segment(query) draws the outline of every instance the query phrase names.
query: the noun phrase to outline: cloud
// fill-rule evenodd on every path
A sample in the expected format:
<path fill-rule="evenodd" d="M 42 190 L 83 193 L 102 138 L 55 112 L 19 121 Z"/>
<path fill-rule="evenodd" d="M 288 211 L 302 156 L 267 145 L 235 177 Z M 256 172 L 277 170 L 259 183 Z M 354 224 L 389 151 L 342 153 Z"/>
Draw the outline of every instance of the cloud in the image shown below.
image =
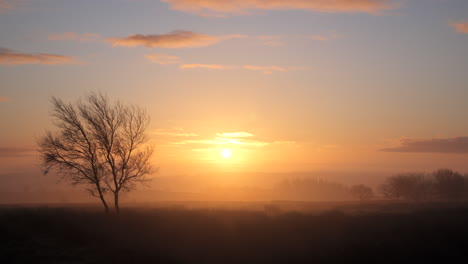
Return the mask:
<path fill-rule="evenodd" d="M 255 140 L 249 140 L 242 138 L 232 138 L 218 137 L 213 138 L 215 139 L 211 139 L 189 140 L 185 140 L 177 142 L 172 142 L 172 144 L 177 145 L 199 144 L 200 145 L 227 145 L 231 144 L 234 145 L 255 146 L 257 147 L 264 146 L 271 144 L 270 142 L 261 141 Z"/>
<path fill-rule="evenodd" d="M 164 65 L 169 64 L 173 64 L 180 63 L 180 59 L 179 57 L 165 54 L 146 54 L 145 57 L 153 63 L 156 63 Z"/>
<path fill-rule="evenodd" d="M 326 35 L 315 35 L 309 36 L 306 38 L 313 40 L 326 41 L 338 38 L 338 35 L 334 33 Z"/>
<path fill-rule="evenodd" d="M 5 101 L 10 101 L 11 99 L 7 97 L 0 97 L 0 102 Z"/>
<path fill-rule="evenodd" d="M 70 56 L 40 53 L 34 54 L 24 53 L 20 53 L 4 48 L 0 48 L 0 64 L 7 65 L 32 64 L 58 65 L 59 64 L 70 64 L 77 63 L 77 61 L 74 57 Z"/>
<path fill-rule="evenodd" d="M 63 33 L 58 33 L 49 35 L 48 38 L 50 40 L 74 40 L 82 42 L 91 42 L 98 41 L 102 38 L 99 34 L 91 33 L 87 33 L 81 34 L 73 32 L 65 32 Z"/>
<path fill-rule="evenodd" d="M 0 9 L 11 9 L 12 7 L 12 6 L 11 2 L 4 0 L 0 0 Z"/>
<path fill-rule="evenodd" d="M 236 34 L 232 35 L 216 36 L 195 33 L 190 31 L 173 31 L 169 33 L 157 35 L 146 35 L 138 34 L 132 35 L 122 38 L 109 38 L 108 41 L 112 43 L 113 46 L 122 46 L 129 47 L 142 46 L 150 48 L 165 48 L 170 49 L 203 47 L 216 44 L 224 40 L 240 38 L 245 38 L 248 36 Z"/>
<path fill-rule="evenodd" d="M 181 69 L 195 69 L 200 68 L 205 69 L 218 70 L 237 69 L 241 68 L 247 70 L 261 72 L 265 74 L 271 74 L 275 72 L 284 72 L 302 69 L 298 67 L 291 67 L 269 66 L 264 66 L 246 65 L 240 66 L 232 65 L 210 64 L 182 64 L 178 67 Z"/>
<path fill-rule="evenodd" d="M 387 152 L 398 152 L 431 153 L 468 153 L 468 137 L 456 137 L 454 138 L 444 138 L 422 139 L 401 139 L 399 145 L 399 146 L 385 148 L 380 150 Z"/>
<path fill-rule="evenodd" d="M 229 137 L 238 138 L 253 137 L 254 135 L 250 133 L 246 132 L 234 132 L 230 133 L 217 133 L 215 134 L 219 137 Z"/>
<path fill-rule="evenodd" d="M 255 38 L 261 42 L 261 44 L 268 46 L 275 47 L 283 46 L 286 44 L 280 40 L 284 37 L 283 36 L 269 35 L 263 35 L 261 36 L 256 36 Z"/>
<path fill-rule="evenodd" d="M 223 16 L 227 14 L 234 14 L 238 15 L 247 14 L 252 10 L 303 10 L 319 12 L 336 13 L 367 13 L 376 14 L 383 11 L 399 8 L 400 4 L 395 0 L 161 0 L 168 3 L 171 9 L 195 14 L 209 16 Z"/>
<path fill-rule="evenodd" d="M 190 148 L 199 150 L 204 149 L 216 149 L 220 147 L 226 147 L 243 146 L 244 148 L 257 147 L 263 147 L 271 145 L 292 145 L 297 143 L 293 141 L 265 141 L 254 138 L 254 134 L 247 132 L 230 132 L 216 133 L 214 137 L 200 136 L 196 134 L 189 133 L 182 129 L 174 129 L 176 128 L 167 130 L 163 129 L 158 129 L 152 132 L 152 134 L 158 134 L 177 137 L 181 140 L 167 141 L 167 145 L 188 147 Z"/>
<path fill-rule="evenodd" d="M 4 158 L 11 157 L 19 157 L 30 156 L 35 154 L 37 150 L 33 148 L 22 148 L 4 147 L 0 147 L 0 157 Z"/>
<path fill-rule="evenodd" d="M 264 66 L 248 65 L 244 65 L 243 68 L 247 70 L 256 71 L 263 72 L 261 73 L 267 74 L 271 74 L 275 72 L 285 72 L 293 70 L 300 69 L 296 67 L 290 67 L 272 66 Z"/>
<path fill-rule="evenodd" d="M 272 74 L 275 72 L 284 72 L 302 69 L 299 67 L 292 67 L 270 66 L 264 66 L 246 65 L 240 66 L 232 65 L 210 64 L 183 64 L 179 65 L 180 70 L 181 69 L 196 69 L 198 68 L 203 69 L 220 70 L 237 69 L 241 68 L 242 69 L 253 71 L 261 72 L 265 74 Z"/>
<path fill-rule="evenodd" d="M 180 137 L 194 137 L 198 136 L 197 134 L 193 133 L 187 133 L 184 129 L 180 128 L 175 128 L 171 129 L 156 129 L 150 132 L 150 134 L 155 135 L 163 136 Z"/>
<path fill-rule="evenodd" d="M 468 34 L 468 22 L 461 21 L 459 22 L 455 22 L 450 24 L 456 31 L 457 32 L 465 34 Z"/>
<path fill-rule="evenodd" d="M 178 67 L 181 69 L 194 69 L 199 68 L 217 70 L 222 70 L 235 68 L 235 66 L 222 65 L 216 64 L 183 64 Z"/>

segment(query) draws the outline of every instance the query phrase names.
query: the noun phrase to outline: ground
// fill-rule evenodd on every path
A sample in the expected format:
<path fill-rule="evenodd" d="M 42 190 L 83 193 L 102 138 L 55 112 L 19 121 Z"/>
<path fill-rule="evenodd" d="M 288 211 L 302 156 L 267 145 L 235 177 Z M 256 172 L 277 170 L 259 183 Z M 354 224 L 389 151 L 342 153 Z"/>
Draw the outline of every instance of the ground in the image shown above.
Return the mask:
<path fill-rule="evenodd" d="M 1 236 L 0 263 L 325 263 L 350 263 L 359 262 L 382 263 L 420 262 L 433 263 L 468 263 L 468 204 L 402 204 L 373 203 L 369 204 L 349 203 L 277 203 L 256 204 L 250 206 L 246 203 L 222 207 L 222 203 L 200 206 L 173 204 L 148 208 L 124 206 L 121 216 L 104 214 L 99 208 L 79 206 L 4 206 L 0 208 L 0 232 Z"/>

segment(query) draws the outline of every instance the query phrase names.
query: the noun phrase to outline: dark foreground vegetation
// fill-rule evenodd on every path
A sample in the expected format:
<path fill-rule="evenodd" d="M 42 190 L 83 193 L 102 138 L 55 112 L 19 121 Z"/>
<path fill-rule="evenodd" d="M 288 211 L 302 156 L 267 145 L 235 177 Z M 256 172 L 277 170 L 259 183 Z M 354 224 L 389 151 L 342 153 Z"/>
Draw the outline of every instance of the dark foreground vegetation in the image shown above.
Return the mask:
<path fill-rule="evenodd" d="M 267 205 L 263 211 L 252 210 L 190 209 L 151 209 L 125 208 L 120 216 L 103 214 L 99 209 L 27 208 L 0 208 L 0 232 L 1 236 L 0 263 L 325 263 L 422 263 L 468 263 L 468 206 L 461 204 L 377 204 L 370 205 L 353 205 L 353 210 L 330 209 L 322 212 L 283 212 L 277 205 Z"/>

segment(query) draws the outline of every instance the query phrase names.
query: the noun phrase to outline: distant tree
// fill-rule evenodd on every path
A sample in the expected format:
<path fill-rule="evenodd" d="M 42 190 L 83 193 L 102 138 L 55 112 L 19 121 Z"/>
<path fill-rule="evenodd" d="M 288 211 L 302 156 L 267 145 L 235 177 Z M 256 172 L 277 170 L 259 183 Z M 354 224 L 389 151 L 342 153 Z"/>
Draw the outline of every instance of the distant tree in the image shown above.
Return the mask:
<path fill-rule="evenodd" d="M 54 169 L 73 184 L 84 184 L 92 196 L 99 197 L 107 213 L 109 209 L 104 195 L 109 191 L 113 194 L 115 210 L 119 214 L 119 195 L 121 191 L 131 191 L 136 183 L 147 181 L 145 177 L 154 171 L 149 162 L 154 147 L 146 145 L 147 139 L 145 131 L 149 123 L 149 118 L 145 111 L 138 107 L 125 105 L 119 102 L 111 102 L 107 96 L 101 94 L 91 93 L 85 98 L 84 102 L 78 102 L 74 104 L 68 104 L 57 98 L 52 98 L 53 109 L 52 114 L 57 131 L 55 132 L 48 131 L 38 142 L 45 174 Z"/>
<path fill-rule="evenodd" d="M 432 195 L 432 186 L 433 186 L 432 182 L 428 179 L 424 173 L 403 173 L 387 178 L 384 183 L 380 187 L 381 192 L 385 197 L 393 199 L 401 199 L 415 201 L 420 201 L 430 199 Z"/>
<path fill-rule="evenodd" d="M 461 199 L 464 195 L 466 191 L 467 187 L 467 183 L 465 178 L 459 173 L 455 171 L 448 169 L 439 169 L 433 173 L 434 179 L 434 186 L 436 193 L 440 199 L 447 200 L 457 200 Z"/>
<path fill-rule="evenodd" d="M 355 185 L 350 188 L 350 191 L 351 195 L 357 198 L 362 201 L 368 200 L 372 199 L 374 195 L 371 187 L 361 184 L 359 185 Z"/>

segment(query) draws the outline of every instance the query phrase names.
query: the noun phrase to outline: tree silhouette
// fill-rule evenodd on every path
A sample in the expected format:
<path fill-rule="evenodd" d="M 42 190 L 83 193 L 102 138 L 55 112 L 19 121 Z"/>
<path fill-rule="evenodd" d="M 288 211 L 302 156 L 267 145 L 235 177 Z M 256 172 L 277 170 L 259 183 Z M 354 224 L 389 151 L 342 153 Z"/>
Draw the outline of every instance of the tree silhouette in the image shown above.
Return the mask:
<path fill-rule="evenodd" d="M 447 200 L 458 200 L 463 197 L 464 193 L 466 189 L 466 179 L 459 173 L 455 171 L 448 169 L 439 169 L 433 173 L 435 181 L 434 186 L 436 192 L 440 199 Z"/>
<path fill-rule="evenodd" d="M 380 187 L 381 191 L 385 197 L 395 199 L 399 199 L 401 198 L 406 200 L 417 201 L 427 200 L 432 196 L 433 184 L 430 180 L 429 181 L 424 173 L 403 173 L 394 176 L 388 177 L 385 181 Z"/>
<path fill-rule="evenodd" d="M 83 102 L 78 102 L 74 104 L 68 104 L 57 98 L 52 98 L 54 124 L 59 131 L 53 132 L 47 131 L 45 136 L 41 138 L 38 143 L 45 175 L 54 168 L 73 184 L 85 184 L 91 195 L 100 198 L 107 213 L 109 211 L 105 196 L 109 191 L 113 194 L 115 210 L 119 214 L 119 195 L 121 191 L 129 191 L 133 189 L 136 183 L 147 181 L 146 176 L 152 173 L 153 169 L 149 162 L 154 150 L 152 146 L 146 145 L 147 139 L 145 131 L 149 123 L 149 118 L 145 111 L 138 107 L 126 105 L 119 102 L 111 102 L 107 96 L 95 93 L 90 93 Z"/>
<path fill-rule="evenodd" d="M 362 201 L 367 200 L 369 200 L 374 196 L 372 188 L 362 184 L 358 185 L 355 185 L 350 188 L 350 194 Z"/>

